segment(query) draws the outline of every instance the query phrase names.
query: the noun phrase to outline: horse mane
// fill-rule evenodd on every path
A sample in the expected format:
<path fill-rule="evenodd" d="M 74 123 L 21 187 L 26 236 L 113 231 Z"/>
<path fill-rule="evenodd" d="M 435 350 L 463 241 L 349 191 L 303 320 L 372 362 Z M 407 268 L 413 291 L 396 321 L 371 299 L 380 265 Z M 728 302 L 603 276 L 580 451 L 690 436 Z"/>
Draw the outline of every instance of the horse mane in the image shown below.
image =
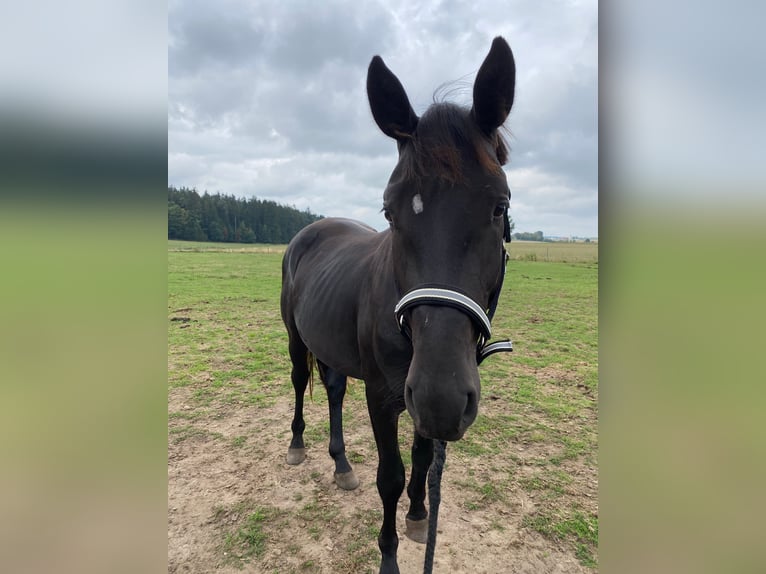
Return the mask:
<path fill-rule="evenodd" d="M 450 102 L 435 102 L 426 111 L 418 121 L 417 128 L 413 134 L 407 134 L 408 141 L 413 145 L 414 153 L 409 155 L 404 167 L 410 177 L 422 177 L 426 175 L 436 175 L 453 183 L 463 182 L 462 166 L 466 157 L 473 157 L 488 173 L 499 174 L 508 159 L 508 146 L 500 130 L 495 130 L 489 137 L 481 131 L 470 116 L 470 110 Z M 487 147 L 487 141 L 495 153 L 495 158 L 490 154 Z"/>

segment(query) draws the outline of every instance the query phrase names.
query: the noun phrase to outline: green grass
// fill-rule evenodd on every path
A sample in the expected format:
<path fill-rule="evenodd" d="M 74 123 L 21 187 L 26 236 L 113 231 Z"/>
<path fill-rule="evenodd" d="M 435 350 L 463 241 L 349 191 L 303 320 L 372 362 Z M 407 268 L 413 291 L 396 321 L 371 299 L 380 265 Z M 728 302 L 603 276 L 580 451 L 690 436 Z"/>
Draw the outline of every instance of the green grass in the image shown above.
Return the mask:
<path fill-rule="evenodd" d="M 339 571 L 354 573 L 368 573 L 372 574 L 377 571 L 380 558 L 377 546 L 377 538 L 382 518 L 382 510 L 358 510 L 353 515 L 354 523 L 357 525 L 346 542 L 345 551 L 342 562 L 339 566 Z"/>
<path fill-rule="evenodd" d="M 508 489 L 508 481 L 499 482 L 495 481 L 478 482 L 474 477 L 469 480 L 465 481 L 456 481 L 457 485 L 470 493 L 463 506 L 470 511 L 482 509 L 494 504 L 505 500 Z"/>
<path fill-rule="evenodd" d="M 449 445 L 445 480 L 450 480 L 450 467 L 466 472 L 470 480 L 460 481 L 461 507 L 473 512 L 490 512 L 498 508 L 512 509 L 516 489 L 525 492 L 541 505 L 524 517 L 521 527 L 536 531 L 565 547 L 585 566 L 596 568 L 598 524 L 595 487 L 583 482 L 582 476 L 596 476 L 597 461 L 598 345 L 598 252 L 596 244 L 537 244 L 529 246 L 513 241 L 505 284 L 492 328 L 496 338 L 511 337 L 515 352 L 491 357 L 481 365 L 482 395 L 478 416 L 462 440 Z M 168 252 L 168 381 L 171 389 L 183 389 L 189 408 L 169 414 L 169 440 L 178 443 L 188 439 L 222 439 L 201 429 L 205 419 L 241 404 L 265 409 L 286 398 L 293 400 L 286 335 L 279 311 L 282 246 L 235 245 L 170 241 Z M 379 555 L 375 542 L 381 514 L 377 511 L 355 516 L 342 564 L 334 564 L 338 572 L 376 571 Z M 248 559 L 257 558 L 263 544 L 269 543 L 268 513 L 228 532 L 232 552 L 241 557 L 252 547 Z M 344 406 L 344 426 L 368 425 L 363 382 L 350 382 Z M 307 495 L 300 512 L 310 525 L 309 536 L 319 539 L 333 510 Z M 306 420 L 305 444 L 320 456 L 326 455 L 329 432 L 328 419 Z M 405 467 L 411 467 L 411 421 L 405 411 L 400 420 L 400 444 Z M 374 465 L 378 462 L 373 441 L 360 451 L 349 448 L 351 464 Z M 232 449 L 250 449 L 257 441 L 246 435 L 226 438 Z M 311 400 L 326 413 L 327 396 L 317 383 Z M 525 259 L 522 248 L 548 249 Z M 302 570 L 316 572 L 319 567 L 307 559 Z M 314 472 L 305 482 L 319 482 L 323 475 Z M 503 525 L 503 520 L 492 514 L 490 524 Z M 286 421 L 284 439 L 287 446 L 290 424 Z M 587 501 L 578 493 L 592 489 Z"/>
<path fill-rule="evenodd" d="M 195 390 L 195 399 L 206 405 L 212 400 L 268 405 L 289 390 L 289 363 L 286 353 L 287 340 L 279 314 L 279 295 L 281 271 L 281 251 L 275 249 L 272 253 L 229 251 L 185 250 L 176 249 L 168 252 L 168 308 L 169 386 L 192 386 Z"/>
<path fill-rule="evenodd" d="M 240 526 L 225 535 L 223 547 L 228 561 L 248 562 L 253 557 L 260 557 L 266 549 L 267 536 L 264 530 L 264 523 L 270 514 L 269 510 L 259 509 L 246 515 Z"/>
<path fill-rule="evenodd" d="M 264 553 L 267 547 L 269 539 L 269 530 L 278 529 L 279 522 L 284 517 L 284 513 L 278 509 L 265 505 L 259 505 L 250 500 L 243 500 L 231 506 L 217 506 L 214 511 L 211 522 L 218 525 L 221 533 L 221 551 L 224 563 L 242 568 L 254 559 L 260 558 Z"/>
<path fill-rule="evenodd" d="M 584 566 L 596 567 L 597 563 L 594 556 L 594 550 L 598 542 L 598 519 L 594 516 L 588 516 L 576 510 L 566 516 L 562 516 L 555 512 L 547 511 L 540 511 L 523 519 L 524 525 L 548 537 L 559 540 L 569 541 L 573 544 L 576 556 Z"/>
<path fill-rule="evenodd" d="M 328 530 L 340 512 L 337 506 L 332 505 L 320 504 L 317 500 L 312 500 L 304 505 L 296 514 L 298 518 L 306 523 L 307 531 L 313 540 L 319 540 L 320 536 Z"/>
<path fill-rule="evenodd" d="M 236 447 L 240 447 L 244 445 L 247 439 L 247 437 L 243 436 L 240 435 L 233 438 L 230 442 L 232 446 Z"/>
<path fill-rule="evenodd" d="M 234 532 L 227 535 L 224 546 L 232 556 L 241 559 L 261 555 L 265 549 L 266 537 L 263 531 L 262 524 L 266 516 L 263 511 L 259 510 L 248 515 L 243 525 Z"/>
<path fill-rule="evenodd" d="M 553 498 L 561 496 L 565 494 L 567 486 L 573 482 L 573 478 L 567 473 L 558 468 L 542 467 L 532 476 L 520 479 L 519 483 L 522 488 L 530 492 L 539 492 L 544 494 L 543 498 Z"/>

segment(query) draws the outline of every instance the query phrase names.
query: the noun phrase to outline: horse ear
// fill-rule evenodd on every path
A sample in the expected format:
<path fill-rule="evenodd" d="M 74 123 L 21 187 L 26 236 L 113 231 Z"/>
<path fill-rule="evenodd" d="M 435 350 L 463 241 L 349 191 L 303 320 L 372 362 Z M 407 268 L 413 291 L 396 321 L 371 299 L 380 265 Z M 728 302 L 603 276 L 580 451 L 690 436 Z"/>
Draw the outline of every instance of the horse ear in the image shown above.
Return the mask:
<path fill-rule="evenodd" d="M 376 55 L 372 60 L 368 68 L 367 85 L 368 98 L 373 116 L 377 124 L 386 135 L 400 141 L 413 133 L 417 125 L 418 119 L 410 104 L 404 88 L 398 79 L 386 66 L 381 57 Z"/>
<path fill-rule="evenodd" d="M 511 109 L 514 97 L 515 81 L 515 64 L 512 52 L 508 44 L 503 38 L 498 36 L 494 39 L 488 55 L 478 71 L 473 90 L 473 103 L 472 114 L 479 127 L 488 135 L 504 123 Z"/>

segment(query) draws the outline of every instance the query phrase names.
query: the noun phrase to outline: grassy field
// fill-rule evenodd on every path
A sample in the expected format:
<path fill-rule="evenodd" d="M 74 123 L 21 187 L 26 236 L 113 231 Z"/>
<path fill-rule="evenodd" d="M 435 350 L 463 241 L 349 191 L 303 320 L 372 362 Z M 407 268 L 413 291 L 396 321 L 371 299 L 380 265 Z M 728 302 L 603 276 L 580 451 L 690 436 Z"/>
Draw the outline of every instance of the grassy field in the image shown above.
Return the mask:
<path fill-rule="evenodd" d="M 240 245 L 169 241 L 168 249 L 169 497 L 169 570 L 191 564 L 192 571 L 237 569 L 250 562 L 261 572 L 375 572 L 380 557 L 375 542 L 382 512 L 373 481 L 377 458 L 364 403 L 363 383 L 351 383 L 343 410 L 348 455 L 363 485 L 352 493 L 338 492 L 332 483 L 326 396 L 320 386 L 307 403 L 305 437 L 311 458 L 297 468 L 283 464 L 293 403 L 286 335 L 279 315 L 280 265 L 284 246 Z M 469 571 L 462 563 L 488 555 L 498 563 L 525 562 L 542 571 L 555 566 L 569 572 L 593 572 L 597 567 L 598 516 L 597 495 L 597 299 L 598 257 L 596 244 L 540 244 L 513 241 L 507 278 L 493 327 L 496 336 L 509 336 L 514 342 L 515 353 L 492 356 L 481 366 L 482 398 L 479 417 L 463 439 L 448 448 L 438 554 L 454 572 Z M 405 573 L 409 553 L 422 564 L 422 546 L 400 542 L 400 565 Z M 403 459 L 409 471 L 410 426 L 404 413 L 400 426 Z"/>

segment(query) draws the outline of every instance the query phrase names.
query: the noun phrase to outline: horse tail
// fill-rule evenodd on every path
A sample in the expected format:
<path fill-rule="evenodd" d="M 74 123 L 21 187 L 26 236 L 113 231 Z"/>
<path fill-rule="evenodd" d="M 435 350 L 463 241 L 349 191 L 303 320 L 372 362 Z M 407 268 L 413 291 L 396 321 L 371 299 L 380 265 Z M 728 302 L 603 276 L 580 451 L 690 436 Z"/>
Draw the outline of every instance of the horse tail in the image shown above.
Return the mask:
<path fill-rule="evenodd" d="M 307 364 L 309 376 L 308 380 L 309 382 L 309 392 L 311 400 L 313 401 L 313 396 L 314 374 L 316 367 L 317 369 L 317 364 L 315 356 L 309 351 L 307 351 Z"/>

